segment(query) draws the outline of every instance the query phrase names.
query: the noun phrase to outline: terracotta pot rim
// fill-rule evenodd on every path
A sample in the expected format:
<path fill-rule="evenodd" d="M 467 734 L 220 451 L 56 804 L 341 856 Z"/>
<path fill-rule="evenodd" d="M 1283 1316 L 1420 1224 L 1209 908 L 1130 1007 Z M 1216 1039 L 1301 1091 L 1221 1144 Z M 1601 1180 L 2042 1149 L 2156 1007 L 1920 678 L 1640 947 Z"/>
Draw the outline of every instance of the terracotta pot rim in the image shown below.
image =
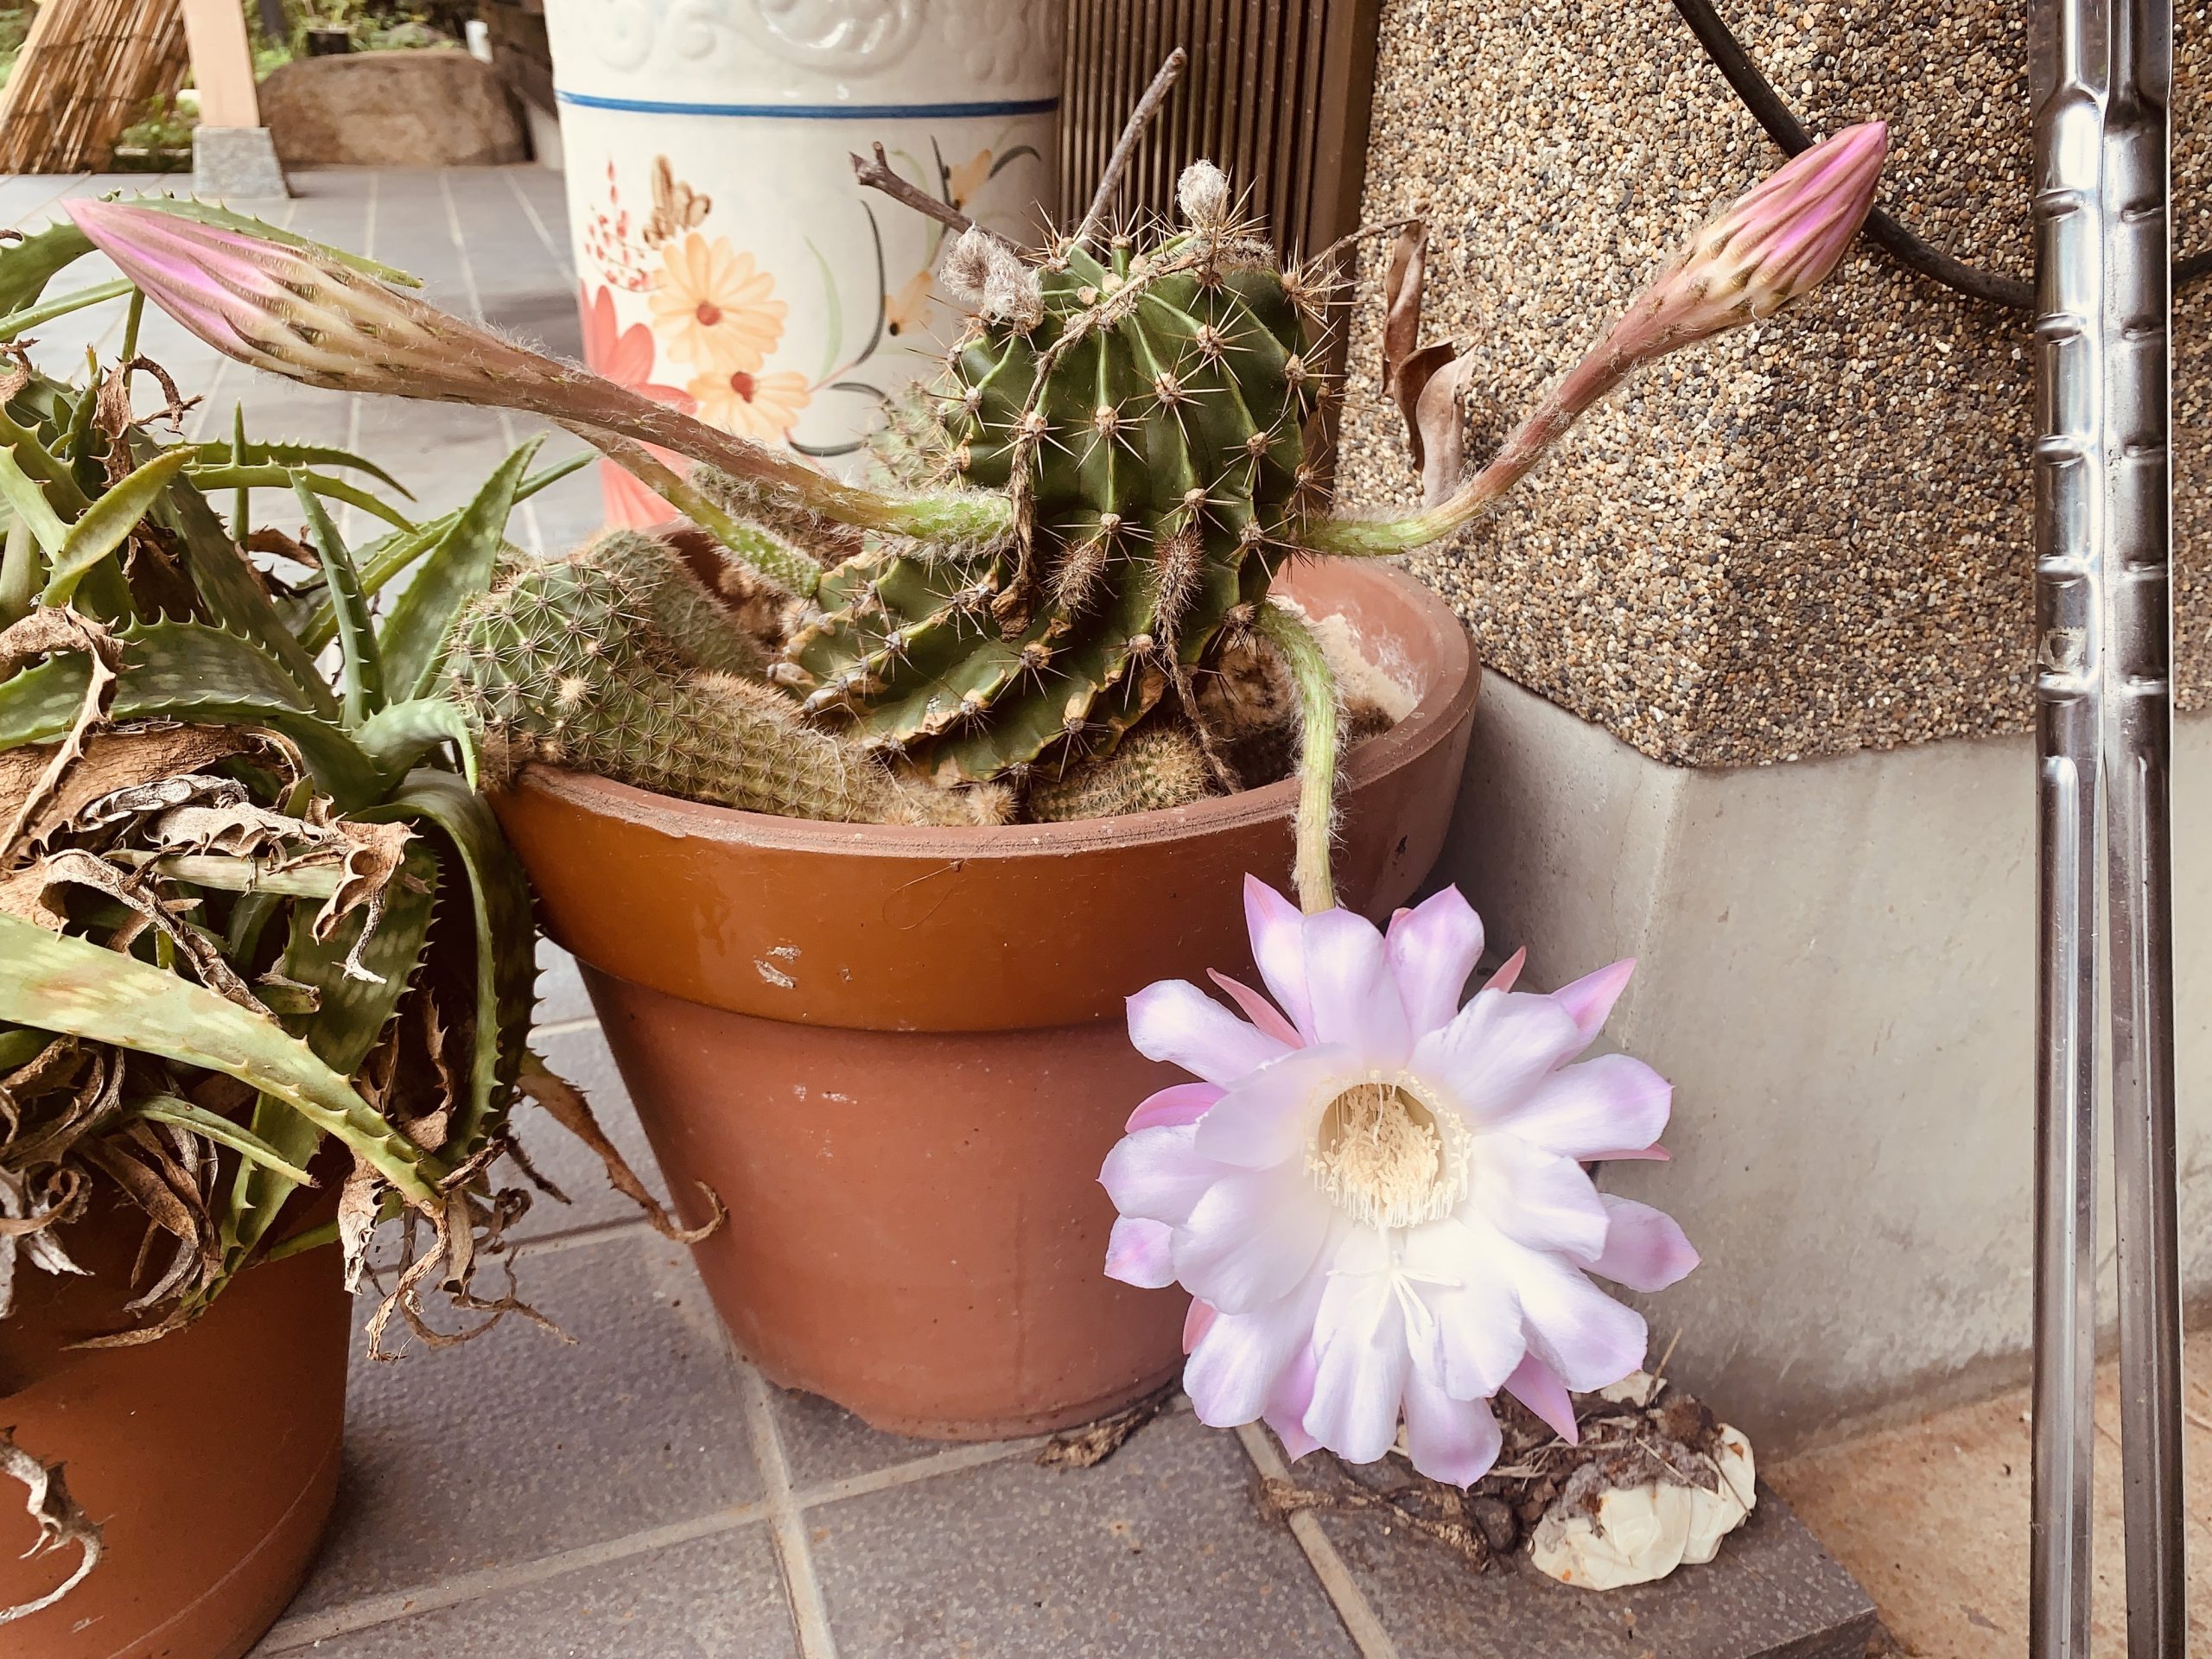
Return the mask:
<path fill-rule="evenodd" d="M 636 823 L 671 836 L 769 850 L 909 859 L 1013 860 L 1068 855 L 1103 847 L 1129 848 L 1193 840 L 1294 816 L 1299 790 L 1296 778 L 1183 807 L 1068 823 L 945 827 L 845 823 L 762 814 L 660 794 L 602 777 L 534 763 L 524 768 L 511 790 L 549 795 L 582 810 Z M 1341 786 L 1345 793 L 1397 771 L 1451 736 L 1476 696 L 1479 679 L 1467 633 L 1451 607 L 1417 579 L 1395 566 L 1362 564 L 1402 594 L 1419 616 L 1410 655 L 1433 666 L 1429 681 L 1404 719 L 1348 752 Z"/>

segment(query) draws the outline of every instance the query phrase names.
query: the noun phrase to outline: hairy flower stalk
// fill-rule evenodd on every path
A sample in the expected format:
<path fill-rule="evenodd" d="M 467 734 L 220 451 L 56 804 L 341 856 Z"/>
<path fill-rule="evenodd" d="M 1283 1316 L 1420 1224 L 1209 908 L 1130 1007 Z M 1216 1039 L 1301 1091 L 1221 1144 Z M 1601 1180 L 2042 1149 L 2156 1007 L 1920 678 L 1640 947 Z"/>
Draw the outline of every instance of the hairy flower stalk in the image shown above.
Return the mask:
<path fill-rule="evenodd" d="M 1675 350 L 1748 322 L 1764 321 L 1815 288 L 1835 269 L 1870 209 L 1886 148 L 1886 124 L 1874 121 L 1845 129 L 1784 165 L 1700 232 L 1575 367 L 1551 389 L 1490 462 L 1441 505 L 1413 517 L 1385 522 L 1325 518 L 1309 522 L 1305 540 L 1313 550 L 1351 555 L 1399 554 L 1462 529 L 1513 487 L 1576 419 L 1636 369 Z"/>
<path fill-rule="evenodd" d="M 798 456 L 719 429 L 674 408 L 470 325 L 311 248 L 285 245 L 143 206 L 92 200 L 65 204 L 79 228 L 154 302 L 212 347 L 251 365 L 328 389 L 509 407 L 659 445 L 709 462 L 761 496 L 765 506 L 838 524 L 918 536 L 995 534 L 1011 516 L 1002 499 L 982 493 L 906 498 L 858 488 L 823 475 Z"/>

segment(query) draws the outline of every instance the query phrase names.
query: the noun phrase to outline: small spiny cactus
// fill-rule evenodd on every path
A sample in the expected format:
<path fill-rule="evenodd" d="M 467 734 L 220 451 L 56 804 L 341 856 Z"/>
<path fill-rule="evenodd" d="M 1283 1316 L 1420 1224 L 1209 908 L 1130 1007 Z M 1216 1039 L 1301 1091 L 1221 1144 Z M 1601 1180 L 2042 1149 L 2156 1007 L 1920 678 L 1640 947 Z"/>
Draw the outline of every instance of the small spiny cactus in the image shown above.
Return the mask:
<path fill-rule="evenodd" d="M 1027 816 L 1039 822 L 1060 822 L 1111 817 L 1187 805 L 1223 792 L 1207 755 L 1190 726 L 1180 721 L 1153 720 L 1136 728 L 1109 755 L 1072 766 L 1064 779 L 1033 782 L 1027 798 Z"/>

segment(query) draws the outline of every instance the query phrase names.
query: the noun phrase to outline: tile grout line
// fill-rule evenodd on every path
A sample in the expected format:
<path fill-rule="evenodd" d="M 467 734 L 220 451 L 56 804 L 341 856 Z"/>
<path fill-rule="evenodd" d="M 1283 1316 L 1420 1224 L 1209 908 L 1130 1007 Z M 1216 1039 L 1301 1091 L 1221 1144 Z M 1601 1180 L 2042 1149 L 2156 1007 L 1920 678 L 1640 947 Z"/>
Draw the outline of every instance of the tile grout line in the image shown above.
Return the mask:
<path fill-rule="evenodd" d="M 745 1414 L 782 1565 L 802 1659 L 837 1659 L 820 1582 L 814 1569 L 803 1515 L 794 1499 L 786 1458 L 765 1381 L 755 1369 L 741 1359 L 732 1344 L 728 1349 L 743 1396 Z"/>
<path fill-rule="evenodd" d="M 516 1564 L 462 1574 L 422 1586 L 372 1596 L 324 1611 L 284 1618 L 270 1630 L 255 1654 L 270 1656 L 307 1649 L 325 1640 L 509 1591 L 533 1586 L 573 1572 L 618 1563 L 642 1554 L 720 1535 L 769 1517 L 766 1505 L 753 1502 Z"/>
<path fill-rule="evenodd" d="M 1038 1450 L 1049 1442 L 1049 1436 L 1038 1436 L 1019 1440 L 961 1446 L 917 1459 L 794 1491 L 792 1503 L 800 1511 L 995 1463 Z"/>
<path fill-rule="evenodd" d="M 451 239 L 458 257 L 459 270 L 474 321 L 488 327 L 471 258 L 467 247 L 452 188 L 450 168 L 440 168 L 438 177 Z M 542 558 L 545 554 L 544 540 L 534 497 L 519 504 L 528 544 L 525 550 Z M 501 406 L 496 411 L 503 442 L 511 453 L 519 443 L 512 410 Z"/>
<path fill-rule="evenodd" d="M 592 1222 L 543 1234 L 526 1235 L 512 1240 L 508 1252 L 516 1259 L 538 1256 L 582 1246 L 632 1236 L 658 1236 L 649 1222 L 642 1217 L 624 1217 Z"/>
<path fill-rule="evenodd" d="M 1398 1650 L 1313 1511 L 1301 1509 L 1287 1516 L 1287 1523 L 1319 1583 L 1364 1659 L 1399 1659 Z M 1288 1480 L 1291 1474 L 1261 1426 L 1249 1422 L 1235 1431 L 1251 1464 L 1264 1478 Z"/>
<path fill-rule="evenodd" d="M 567 251 L 556 245 L 544 219 L 515 180 L 515 169 L 501 168 L 503 180 L 532 226 L 538 238 L 559 268 L 574 283 L 576 274 Z"/>
<path fill-rule="evenodd" d="M 533 1025 L 531 1032 L 532 1036 L 554 1037 L 599 1029 L 600 1022 L 595 1016 L 577 1016 Z"/>

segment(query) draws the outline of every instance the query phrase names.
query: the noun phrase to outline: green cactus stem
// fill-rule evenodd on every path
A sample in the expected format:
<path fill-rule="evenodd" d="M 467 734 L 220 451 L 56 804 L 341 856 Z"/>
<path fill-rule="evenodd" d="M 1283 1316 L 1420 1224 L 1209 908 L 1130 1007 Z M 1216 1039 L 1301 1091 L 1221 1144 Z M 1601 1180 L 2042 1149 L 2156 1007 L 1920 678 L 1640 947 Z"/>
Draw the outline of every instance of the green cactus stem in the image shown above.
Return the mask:
<path fill-rule="evenodd" d="M 840 822 L 967 823 L 994 822 L 1004 812 L 1002 791 L 951 792 L 918 788 L 896 778 L 870 753 L 804 721 L 791 701 L 744 671 L 758 652 L 671 550 L 649 537 L 616 533 L 563 561 L 518 563 L 461 617 L 447 660 L 444 682 L 482 734 L 486 764 L 495 778 L 531 759 L 588 770 L 658 791 L 762 812 Z"/>
<path fill-rule="evenodd" d="M 1033 782 L 1026 799 L 1030 818 L 1042 822 L 1062 822 L 1114 817 L 1187 805 L 1219 793 L 1210 761 L 1194 733 L 1185 723 L 1154 719 L 1136 727 L 1108 756 L 1072 767 L 1064 779 Z"/>

